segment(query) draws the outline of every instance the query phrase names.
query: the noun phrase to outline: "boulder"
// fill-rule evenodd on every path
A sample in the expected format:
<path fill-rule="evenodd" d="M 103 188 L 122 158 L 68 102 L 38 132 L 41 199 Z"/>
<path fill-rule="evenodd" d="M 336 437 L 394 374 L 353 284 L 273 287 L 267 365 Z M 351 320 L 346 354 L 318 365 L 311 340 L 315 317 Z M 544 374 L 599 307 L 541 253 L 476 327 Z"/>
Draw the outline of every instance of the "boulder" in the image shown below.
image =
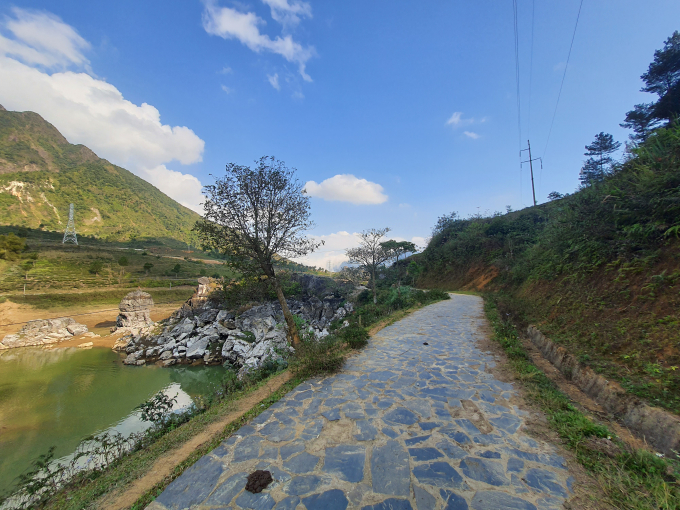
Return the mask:
<path fill-rule="evenodd" d="M 46 345 L 55 343 L 72 338 L 73 336 L 83 334 L 88 332 L 87 326 L 77 323 L 74 319 L 67 317 L 61 318 L 28 321 L 17 334 L 6 335 L 0 343 L 0 350 L 9 348 Z"/>
<path fill-rule="evenodd" d="M 88 332 L 88 328 L 84 325 L 76 323 L 74 324 L 69 324 L 66 328 L 69 333 L 74 336 L 82 335 Z"/>
<path fill-rule="evenodd" d="M 210 337 L 202 337 L 187 346 L 186 355 L 187 359 L 195 359 L 202 358 L 206 351 L 207 345 L 208 347 Z"/>
<path fill-rule="evenodd" d="M 117 328 L 133 329 L 148 328 L 154 324 L 150 317 L 150 312 L 153 306 L 153 299 L 149 293 L 138 290 L 129 293 L 122 299 L 119 305 L 120 313 L 117 318 L 116 323 Z"/>

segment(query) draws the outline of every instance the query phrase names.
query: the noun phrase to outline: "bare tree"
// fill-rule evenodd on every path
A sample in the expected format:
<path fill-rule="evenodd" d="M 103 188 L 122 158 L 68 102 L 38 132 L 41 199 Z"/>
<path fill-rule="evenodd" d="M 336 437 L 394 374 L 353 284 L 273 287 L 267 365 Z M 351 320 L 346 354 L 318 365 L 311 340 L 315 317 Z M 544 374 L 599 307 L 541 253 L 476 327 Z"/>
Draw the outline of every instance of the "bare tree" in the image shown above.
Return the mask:
<path fill-rule="evenodd" d="M 390 254 L 390 259 L 394 259 L 395 268 L 397 272 L 398 286 L 400 292 L 400 288 L 402 273 L 402 269 L 399 265 L 399 258 L 408 253 L 415 253 L 417 249 L 414 243 L 407 241 L 388 240 L 380 244 Z"/>
<path fill-rule="evenodd" d="M 340 278 L 344 279 L 355 285 L 359 285 L 362 282 L 366 280 L 368 276 L 365 271 L 363 267 L 358 267 L 344 266 L 340 272 Z"/>
<path fill-rule="evenodd" d="M 361 243 L 359 247 L 346 250 L 346 254 L 352 263 L 360 264 L 371 274 L 373 297 L 374 304 L 377 304 L 376 277 L 376 271 L 379 266 L 383 264 L 391 258 L 391 253 L 381 245 L 381 240 L 390 230 L 388 227 L 383 229 L 372 229 L 363 231 L 360 235 L 361 239 Z"/>
<path fill-rule="evenodd" d="M 295 171 L 273 157 L 263 157 L 256 161 L 257 166 L 253 169 L 231 163 L 226 166 L 226 176 L 205 187 L 204 219 L 198 221 L 195 228 L 204 246 L 218 250 L 228 256 L 226 264 L 247 276 L 265 277 L 275 291 L 283 312 L 292 344 L 297 347 L 300 341 L 294 318 L 287 305 L 281 284 L 274 268 L 274 255 L 293 258 L 305 255 L 313 251 L 320 245 L 304 237 L 303 232 L 314 225 L 310 220 L 310 200 L 300 182 L 295 178 Z"/>

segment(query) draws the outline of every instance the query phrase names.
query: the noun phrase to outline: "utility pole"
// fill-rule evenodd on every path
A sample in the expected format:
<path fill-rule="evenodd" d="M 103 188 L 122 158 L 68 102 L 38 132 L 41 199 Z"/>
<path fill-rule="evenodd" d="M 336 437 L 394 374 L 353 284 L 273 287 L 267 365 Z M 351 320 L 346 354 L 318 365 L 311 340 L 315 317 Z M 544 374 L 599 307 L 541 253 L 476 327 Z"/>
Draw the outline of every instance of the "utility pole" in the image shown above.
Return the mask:
<path fill-rule="evenodd" d="M 540 157 L 532 159 L 531 152 L 530 143 L 527 139 L 528 149 L 524 149 L 520 151 L 520 158 L 521 160 L 521 155 L 523 151 L 528 151 L 529 155 L 529 159 L 526 161 L 521 161 L 521 165 L 528 162 L 530 165 L 531 183 L 532 185 L 533 201 L 535 207 L 537 204 L 535 192 L 534 181 L 533 166 L 532 162 L 535 160 L 541 160 L 541 170 L 542 168 L 542 158 Z"/>

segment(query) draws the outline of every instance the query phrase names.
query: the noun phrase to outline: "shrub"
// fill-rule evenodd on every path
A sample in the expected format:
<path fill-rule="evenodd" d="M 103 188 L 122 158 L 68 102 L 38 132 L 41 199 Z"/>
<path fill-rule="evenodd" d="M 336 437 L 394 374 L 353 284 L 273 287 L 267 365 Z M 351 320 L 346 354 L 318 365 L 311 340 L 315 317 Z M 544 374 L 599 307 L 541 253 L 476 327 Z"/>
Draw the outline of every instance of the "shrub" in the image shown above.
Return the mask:
<path fill-rule="evenodd" d="M 350 348 L 358 349 L 367 345 L 369 336 L 367 329 L 356 324 L 349 324 L 351 325 L 341 330 L 340 331 L 340 335 Z"/>
<path fill-rule="evenodd" d="M 289 366 L 294 376 L 303 378 L 307 378 L 322 374 L 333 373 L 340 369 L 344 359 L 342 353 L 342 348 L 336 337 L 332 336 L 328 336 L 318 340 L 308 339 L 302 340 L 290 362 Z"/>

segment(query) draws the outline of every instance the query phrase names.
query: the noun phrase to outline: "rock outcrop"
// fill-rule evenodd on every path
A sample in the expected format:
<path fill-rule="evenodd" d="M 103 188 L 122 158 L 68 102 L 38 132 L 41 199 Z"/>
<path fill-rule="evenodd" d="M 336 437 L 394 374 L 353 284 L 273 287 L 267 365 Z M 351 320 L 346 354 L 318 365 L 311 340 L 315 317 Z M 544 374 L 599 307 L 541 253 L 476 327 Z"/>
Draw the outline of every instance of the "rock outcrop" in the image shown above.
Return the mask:
<path fill-rule="evenodd" d="M 192 297 L 187 300 L 173 315 L 174 317 L 179 318 L 189 317 L 193 316 L 197 313 L 201 313 L 201 310 L 207 306 L 211 293 L 221 288 L 221 285 L 218 280 L 207 277 L 202 277 L 198 279 L 198 286 Z"/>
<path fill-rule="evenodd" d="M 117 318 L 116 323 L 117 330 L 123 329 L 132 330 L 138 330 L 151 327 L 154 323 L 150 317 L 150 313 L 153 306 L 153 300 L 151 295 L 140 290 L 136 290 L 127 294 L 121 301 L 119 305 L 120 313 Z"/>
<path fill-rule="evenodd" d="M 6 335 L 0 343 L 0 350 L 5 349 L 18 347 L 39 346 L 54 344 L 88 332 L 88 328 L 84 325 L 77 322 L 71 318 L 57 318 L 55 319 L 49 319 L 29 321 L 18 333 L 14 334 Z"/>
<path fill-rule="evenodd" d="M 206 301 L 205 306 L 190 316 L 174 316 L 165 323 L 164 328 L 155 334 L 135 333 L 122 338 L 116 348 L 128 354 L 123 363 L 130 365 L 143 365 L 150 362 L 160 363 L 164 366 L 199 363 L 210 364 L 228 364 L 239 370 L 240 376 L 252 369 L 259 368 L 266 359 L 278 359 L 284 351 L 292 352 L 287 339 L 287 329 L 279 302 L 270 302 L 255 306 L 237 315 L 232 311 L 214 308 L 210 301 Z M 321 299 L 315 296 L 298 300 L 289 298 L 288 305 L 292 312 L 308 322 L 311 334 L 318 338 L 328 335 L 328 328 L 332 321 L 344 319 L 353 309 L 352 304 L 331 295 Z"/>

